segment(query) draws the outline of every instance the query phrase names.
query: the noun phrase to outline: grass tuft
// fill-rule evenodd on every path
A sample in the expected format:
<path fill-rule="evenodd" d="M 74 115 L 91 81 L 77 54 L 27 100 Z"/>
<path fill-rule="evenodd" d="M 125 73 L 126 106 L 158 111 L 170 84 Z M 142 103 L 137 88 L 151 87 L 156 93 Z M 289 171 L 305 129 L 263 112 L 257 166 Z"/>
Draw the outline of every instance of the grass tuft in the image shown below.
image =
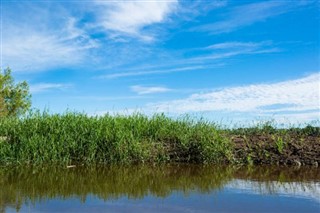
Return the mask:
<path fill-rule="evenodd" d="M 167 117 L 162 114 L 157 114 L 150 118 L 141 114 L 136 114 L 128 116 L 123 116 L 119 115 L 115 116 L 106 115 L 101 117 L 92 117 L 79 113 L 68 112 L 61 115 L 35 112 L 21 119 L 15 118 L 5 118 L 0 120 L 0 163 L 28 163 L 32 164 L 51 163 L 63 163 L 67 164 L 74 163 L 113 163 L 152 162 L 222 162 L 228 160 L 232 151 L 232 147 L 230 141 L 226 138 L 222 137 L 215 125 L 209 123 L 204 121 L 194 121 L 187 117 L 176 120 Z"/>

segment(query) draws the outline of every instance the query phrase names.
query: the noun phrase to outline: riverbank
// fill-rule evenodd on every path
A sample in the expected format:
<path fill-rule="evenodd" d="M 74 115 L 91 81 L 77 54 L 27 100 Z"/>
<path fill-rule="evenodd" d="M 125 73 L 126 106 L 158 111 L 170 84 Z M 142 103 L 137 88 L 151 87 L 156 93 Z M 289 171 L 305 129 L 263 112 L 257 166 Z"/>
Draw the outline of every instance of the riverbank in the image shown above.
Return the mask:
<path fill-rule="evenodd" d="M 4 118 L 0 120 L 0 164 L 44 164 L 51 163 L 68 164 L 120 163 L 153 162 L 151 163 L 172 162 L 206 163 L 245 164 L 268 164 L 307 165 L 319 166 L 320 160 L 320 128 L 309 126 L 303 128 L 277 129 L 268 124 L 248 128 L 228 129 L 222 128 L 215 124 L 202 120 L 193 120 L 188 117 L 175 120 L 160 114 L 149 117 L 138 114 L 127 116 L 112 116 L 108 115 L 97 117 L 92 117 L 79 113 L 66 113 L 62 115 L 55 115 L 35 113 L 21 119 L 13 118 Z"/>
<path fill-rule="evenodd" d="M 267 133 L 259 132 L 247 134 L 231 134 L 231 140 L 234 147 L 233 152 L 234 159 L 239 162 L 243 163 L 256 164 L 289 165 L 301 166 L 302 165 L 310 165 L 318 167 L 320 163 L 320 142 L 319 129 L 310 127 L 292 130 L 275 130 L 274 133 Z M 310 133 L 309 129 L 316 130 Z"/>

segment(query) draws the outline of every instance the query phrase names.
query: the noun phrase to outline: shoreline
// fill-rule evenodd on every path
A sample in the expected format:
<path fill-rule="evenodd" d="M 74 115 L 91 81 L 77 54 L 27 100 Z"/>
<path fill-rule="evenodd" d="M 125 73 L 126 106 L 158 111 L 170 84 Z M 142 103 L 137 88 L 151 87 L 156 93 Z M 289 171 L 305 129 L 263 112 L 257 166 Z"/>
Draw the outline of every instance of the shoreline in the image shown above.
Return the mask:
<path fill-rule="evenodd" d="M 203 121 L 192 120 L 188 117 L 176 120 L 160 114 L 149 117 L 139 114 L 127 116 L 113 116 L 107 115 L 99 117 L 90 117 L 85 114 L 75 113 L 58 114 L 54 115 L 36 113 L 23 118 L 4 118 L 0 120 L 0 165 L 15 164 L 62 164 L 69 165 L 103 163 L 101 164 L 120 163 L 128 164 L 135 163 L 201 163 L 260 165 L 292 165 L 296 166 L 307 165 L 318 167 L 320 163 L 320 127 L 307 126 L 303 128 L 278 129 L 268 124 L 249 128 L 225 129 L 219 128 L 216 124 Z"/>

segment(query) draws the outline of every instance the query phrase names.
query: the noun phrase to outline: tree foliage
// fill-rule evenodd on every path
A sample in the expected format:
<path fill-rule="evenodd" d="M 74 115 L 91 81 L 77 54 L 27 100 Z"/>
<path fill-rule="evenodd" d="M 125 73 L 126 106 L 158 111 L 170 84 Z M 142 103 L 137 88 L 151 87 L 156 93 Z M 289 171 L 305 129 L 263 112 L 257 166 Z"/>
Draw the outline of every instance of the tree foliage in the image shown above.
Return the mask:
<path fill-rule="evenodd" d="M 29 92 L 29 87 L 26 81 L 21 82 L 17 83 L 14 82 L 14 79 L 11 74 L 11 70 L 12 69 L 8 68 L 1 72 L 0 73 L 0 117 L 11 116 L 18 116 L 24 114 L 31 106 L 31 96 Z"/>

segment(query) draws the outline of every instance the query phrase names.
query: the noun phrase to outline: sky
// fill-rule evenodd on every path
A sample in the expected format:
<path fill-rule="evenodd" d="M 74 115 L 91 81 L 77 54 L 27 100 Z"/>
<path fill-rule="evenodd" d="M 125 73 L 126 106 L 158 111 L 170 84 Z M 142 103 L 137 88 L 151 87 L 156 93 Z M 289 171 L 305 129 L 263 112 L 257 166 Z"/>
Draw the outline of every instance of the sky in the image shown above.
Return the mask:
<path fill-rule="evenodd" d="M 141 112 L 145 114 L 162 113 L 175 117 L 187 114 L 222 123 L 243 123 L 261 120 L 274 120 L 281 123 L 308 123 L 320 119 L 320 52 L 319 48 L 320 32 L 320 3 L 316 0 L 238 1 L 210 0 L 132 0 L 128 1 L 76 0 L 28 0 L 1 0 L 1 70 L 10 67 L 16 82 L 26 80 L 30 86 L 33 107 L 42 110 L 48 110 L 53 113 L 63 113 L 67 111 L 83 112 L 92 115 Z"/>

